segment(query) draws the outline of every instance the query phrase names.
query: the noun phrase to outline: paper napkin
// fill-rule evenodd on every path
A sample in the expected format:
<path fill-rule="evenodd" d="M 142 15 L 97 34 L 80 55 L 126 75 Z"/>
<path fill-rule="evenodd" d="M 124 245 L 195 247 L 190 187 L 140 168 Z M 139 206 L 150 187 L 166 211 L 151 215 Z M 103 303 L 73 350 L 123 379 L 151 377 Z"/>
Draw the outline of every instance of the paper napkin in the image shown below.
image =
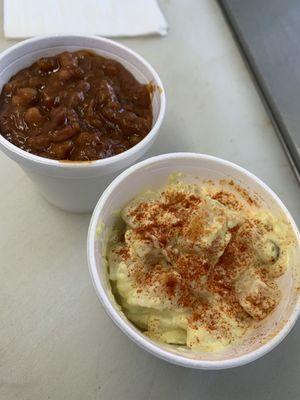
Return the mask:
<path fill-rule="evenodd" d="M 43 35 L 60 34 L 81 34 L 98 35 L 111 37 L 124 36 L 134 36 L 154 34 L 166 35 L 167 29 L 167 23 L 162 13 L 156 0 L 4 0 L 4 32 L 6 38 L 24 38 Z"/>

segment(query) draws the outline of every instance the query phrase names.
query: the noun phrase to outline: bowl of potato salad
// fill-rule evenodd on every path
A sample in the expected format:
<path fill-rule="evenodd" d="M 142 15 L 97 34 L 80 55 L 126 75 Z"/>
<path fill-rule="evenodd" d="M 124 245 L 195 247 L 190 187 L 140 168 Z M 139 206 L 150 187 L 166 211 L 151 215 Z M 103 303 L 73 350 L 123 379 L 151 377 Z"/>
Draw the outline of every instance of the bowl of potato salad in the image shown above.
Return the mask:
<path fill-rule="evenodd" d="M 167 361 L 187 367 L 203 369 L 218 369 L 234 367 L 248 363 L 264 355 L 278 345 L 292 328 L 298 316 L 300 307 L 300 242 L 298 230 L 290 214 L 275 193 L 256 177 L 244 169 L 230 162 L 206 155 L 190 153 L 174 153 L 154 157 L 136 164 L 117 177 L 102 195 L 93 213 L 88 234 L 88 257 L 91 275 L 98 296 L 108 314 L 124 333 L 145 350 Z"/>

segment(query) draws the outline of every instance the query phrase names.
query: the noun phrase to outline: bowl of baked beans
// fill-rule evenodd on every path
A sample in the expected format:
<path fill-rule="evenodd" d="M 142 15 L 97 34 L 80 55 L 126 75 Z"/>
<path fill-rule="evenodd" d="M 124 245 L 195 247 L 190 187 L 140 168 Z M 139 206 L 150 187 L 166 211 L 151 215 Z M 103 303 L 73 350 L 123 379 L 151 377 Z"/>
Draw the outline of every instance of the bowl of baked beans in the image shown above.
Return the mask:
<path fill-rule="evenodd" d="M 52 204 L 69 211 L 78 212 L 88 212 L 92 210 L 102 192 L 117 174 L 143 156 L 153 143 L 156 138 L 165 113 L 165 92 L 159 76 L 147 61 L 125 46 L 104 38 L 71 35 L 73 36 L 55 36 L 30 39 L 13 46 L 0 55 L 0 148 L 8 157 L 17 162 L 33 181 L 42 195 Z"/>

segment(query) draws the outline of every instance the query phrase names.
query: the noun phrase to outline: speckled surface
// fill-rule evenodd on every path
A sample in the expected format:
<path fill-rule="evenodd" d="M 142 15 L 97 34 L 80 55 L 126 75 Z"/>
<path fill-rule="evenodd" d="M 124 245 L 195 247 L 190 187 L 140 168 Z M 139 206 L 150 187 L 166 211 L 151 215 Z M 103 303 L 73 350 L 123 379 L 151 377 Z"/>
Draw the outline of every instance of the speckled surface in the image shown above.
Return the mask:
<path fill-rule="evenodd" d="M 105 314 L 94 292 L 86 263 L 86 235 L 90 216 L 65 213 L 47 204 L 36 192 L 32 184 L 16 164 L 0 153 L 0 282 L 0 400 L 90 400 L 191 399 L 214 400 L 248 399 L 267 400 L 298 399 L 300 394 L 300 361 L 299 323 L 279 347 L 261 360 L 239 369 L 215 372 L 194 371 L 170 365 L 147 354 L 126 338 Z M 147 156 L 176 151 L 197 151 L 225 158 L 247 168 L 266 182 L 283 200 L 299 225 L 300 221 L 300 189 L 225 22 L 214 0 L 163 0 L 161 4 L 170 27 L 168 37 L 159 37 L 120 40 L 147 58 L 159 72 L 167 90 L 167 113 L 159 138 Z M 0 39 L 0 49 L 4 49 L 14 43 Z"/>

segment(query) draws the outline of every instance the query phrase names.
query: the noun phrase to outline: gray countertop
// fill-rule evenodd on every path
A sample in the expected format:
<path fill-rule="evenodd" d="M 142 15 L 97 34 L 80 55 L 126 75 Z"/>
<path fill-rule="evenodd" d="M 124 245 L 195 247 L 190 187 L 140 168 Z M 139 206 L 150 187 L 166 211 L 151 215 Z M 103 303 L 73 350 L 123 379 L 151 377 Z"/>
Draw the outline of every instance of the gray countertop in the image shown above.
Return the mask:
<path fill-rule="evenodd" d="M 32 184 L 16 164 L 0 153 L 0 282 L 0 400 L 90 400 L 190 399 L 215 400 L 249 399 L 266 400 L 299 399 L 300 393 L 300 327 L 299 323 L 279 347 L 255 363 L 237 369 L 214 372 L 190 370 L 168 364 L 149 355 L 127 339 L 104 313 L 92 286 L 86 262 L 86 237 L 90 215 L 70 215 L 51 206 L 36 193 Z M 253 172 L 268 184 L 283 199 L 299 226 L 300 220 L 300 190 L 292 171 L 217 4 L 212 0 L 165 0 L 160 3 L 170 26 L 169 36 L 120 40 L 148 59 L 158 71 L 165 85 L 167 94 L 167 113 L 159 138 L 147 156 L 178 151 L 195 151 L 215 155 L 237 163 Z M 0 49 L 8 48 L 12 43 L 1 38 Z"/>

